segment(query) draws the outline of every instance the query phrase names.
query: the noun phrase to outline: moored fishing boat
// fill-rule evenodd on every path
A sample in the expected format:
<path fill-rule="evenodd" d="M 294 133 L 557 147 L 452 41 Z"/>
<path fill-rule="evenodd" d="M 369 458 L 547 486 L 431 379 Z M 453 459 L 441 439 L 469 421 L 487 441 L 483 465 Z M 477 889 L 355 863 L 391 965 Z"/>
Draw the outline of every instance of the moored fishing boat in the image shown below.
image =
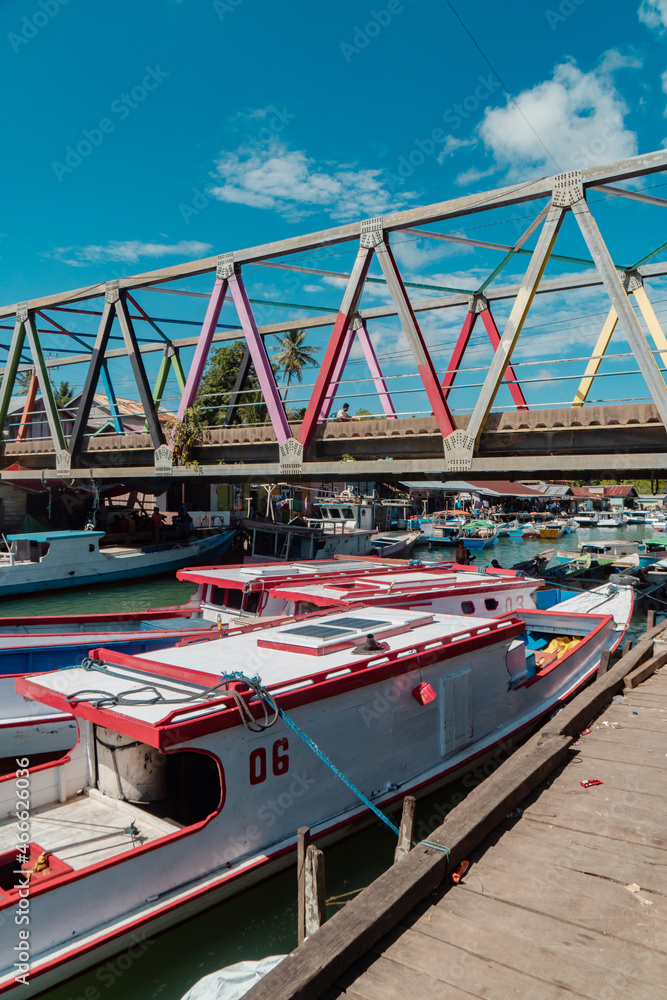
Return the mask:
<path fill-rule="evenodd" d="M 560 521 L 551 521 L 540 527 L 539 532 L 539 537 L 545 540 L 557 539 L 566 533 L 566 527 L 564 522 Z"/>
<path fill-rule="evenodd" d="M 18 982 L 14 934 L 0 938 L 0 989 L 31 997 L 129 946 L 138 935 L 153 935 L 292 862 L 298 826 L 308 825 L 318 843 L 328 843 L 373 818 L 369 808 L 384 809 L 410 792 L 430 790 L 452 778 L 474 758 L 528 728 L 573 693 L 596 671 L 602 651 L 620 642 L 611 616 L 555 611 L 524 611 L 494 620 L 367 607 L 353 611 L 255 627 L 225 638 L 139 658 L 97 651 L 97 663 L 21 680 L 18 693 L 77 715 L 82 740 L 68 758 L 27 774 L 35 795 L 23 864 L 17 855 L 15 776 L 0 782 L 0 846 L 8 865 L 0 870 L 0 915 L 12 918 L 20 903 L 14 870 L 33 868 L 39 855 L 47 856 L 30 881 L 30 950 L 25 984 Z M 364 800 L 330 771 L 324 753 L 362 793 Z M 259 683 L 234 674 L 235 664 L 248 664 Z M 389 687 L 392 695 L 388 711 L 376 708 Z M 319 745 L 319 756 L 301 738 L 304 732 Z M 377 649 L 362 642 L 370 630 Z"/>
<path fill-rule="evenodd" d="M 234 539 L 236 530 L 231 530 L 188 541 L 150 545 L 139 548 L 112 546 L 100 550 L 99 543 L 105 532 L 91 531 L 43 531 L 5 536 L 10 544 L 9 552 L 0 555 L 0 596 L 15 595 L 43 590 L 60 589 L 150 576 L 175 570 L 193 561 L 224 554 Z"/>
<path fill-rule="evenodd" d="M 122 632 L 85 630 L 81 633 L 43 632 L 20 637 L 22 658 L 10 659 L 11 649 L 5 653 L 8 673 L 0 676 L 0 759 L 10 758 L 18 753 L 56 753 L 73 746 L 73 721 L 69 715 L 44 714 L 38 704 L 16 697 L 14 687 L 16 677 L 24 672 L 67 666 L 80 661 L 95 644 L 134 653 L 187 641 L 207 629 L 224 634 L 228 628 L 257 621 L 364 603 L 371 599 L 378 603 L 410 608 L 414 603 L 445 613 L 492 617 L 519 607 L 535 608 L 534 593 L 542 582 L 505 570 L 487 572 L 444 564 L 398 566 L 390 560 L 358 559 L 189 568 L 179 571 L 178 577 L 197 585 L 189 605 L 133 614 L 132 627 L 145 626 L 147 630 L 121 640 Z M 60 646 L 48 646 L 49 639 L 61 642 Z M 32 628 L 45 628 L 38 618 Z M 174 612 L 184 615 L 174 623 Z M 4 627 L 0 618 L 0 645 Z M 142 615 L 147 619 L 141 623 L 135 619 Z"/>

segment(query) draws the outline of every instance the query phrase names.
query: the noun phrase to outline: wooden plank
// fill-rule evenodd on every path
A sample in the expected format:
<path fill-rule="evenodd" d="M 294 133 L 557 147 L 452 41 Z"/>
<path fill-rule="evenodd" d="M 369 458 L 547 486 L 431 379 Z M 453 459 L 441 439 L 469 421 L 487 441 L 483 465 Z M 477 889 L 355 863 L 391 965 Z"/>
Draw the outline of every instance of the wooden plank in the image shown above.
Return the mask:
<path fill-rule="evenodd" d="M 448 942 L 439 941 L 436 946 L 431 938 L 417 931 L 409 929 L 395 932 L 390 936 L 382 954 L 412 970 L 419 971 L 427 968 L 430 977 L 445 984 L 465 990 L 474 997 L 483 997 L 487 1000 L 505 1000 L 509 997 L 517 996 L 542 1000 L 573 1000 L 569 990 L 500 964 L 491 965 L 487 960 L 472 954 Z M 447 997 L 447 992 L 443 992 L 443 1000 Z"/>
<path fill-rule="evenodd" d="M 624 686 L 631 689 L 636 687 L 654 673 L 660 667 L 667 663 L 667 650 L 662 646 L 662 650 L 650 659 L 627 675 L 624 680 Z"/>
<path fill-rule="evenodd" d="M 565 830 L 541 823 L 532 822 L 525 817 L 512 831 L 512 835 L 517 834 L 535 843 L 544 842 L 557 845 L 563 848 L 564 853 L 581 849 L 601 853 L 606 857 L 618 860 L 619 865 L 625 865 L 627 861 L 647 865 L 656 878 L 663 876 L 661 865 L 667 870 L 667 847 L 643 847 L 640 856 L 634 845 L 618 840 L 614 841 L 589 831 Z M 566 856 L 564 865 L 568 866 L 569 860 Z M 638 881 L 630 877 L 629 882 Z"/>
<path fill-rule="evenodd" d="M 653 648 L 652 639 L 643 639 L 610 670 L 604 674 L 567 705 L 561 708 L 541 732 L 548 734 L 556 734 L 576 736 L 587 727 L 591 719 L 599 715 L 614 695 L 622 689 L 624 677 L 651 656 Z M 664 625 L 655 627 L 664 632 Z"/>
<path fill-rule="evenodd" d="M 414 905 L 440 884 L 448 869 L 447 856 L 443 852 L 420 844 L 335 915 L 297 950 L 293 952 L 247 994 L 248 1000 L 306 1000 L 317 997 L 335 982 L 340 974 L 367 951 Z M 431 836 L 431 840 L 445 845 L 451 851 L 450 862 L 453 867 L 469 855 L 470 851 L 564 759 L 570 739 L 559 735 L 547 737 L 537 734 L 521 748 L 450 813 L 445 821 Z"/>
<path fill-rule="evenodd" d="M 621 951 L 617 944 L 598 932 L 583 933 L 556 919 L 533 913 L 528 921 L 520 908 L 478 896 L 453 892 L 446 895 L 447 905 L 434 906 L 412 929 L 437 940 L 454 943 L 467 954 L 495 964 L 488 974 L 493 976 L 498 965 L 508 966 L 516 971 L 595 1000 L 606 995 L 609 978 L 613 977 L 615 988 L 624 996 L 665 997 L 659 988 L 667 978 L 667 956 L 627 944 Z"/>
<path fill-rule="evenodd" d="M 591 928 L 613 938 L 618 942 L 631 942 L 650 947 L 665 941 L 667 921 L 655 908 L 638 903 L 627 890 L 619 890 L 594 899 L 579 891 L 580 886 L 591 881 L 580 875 L 576 881 L 559 879 L 557 884 L 542 872 L 542 878 L 534 878 L 524 870 L 514 871 L 490 866 L 485 858 L 474 866 L 474 870 L 484 887 L 484 896 L 506 901 L 525 910 L 527 922 L 536 913 L 548 914 L 582 928 Z M 457 891 L 469 892 L 477 899 L 479 895 L 479 884 L 471 878 L 466 884 L 458 887 Z M 623 897 L 632 897 L 629 901 Z"/>
<path fill-rule="evenodd" d="M 597 926 L 591 916 L 591 912 L 601 913 L 609 907 L 624 912 L 626 921 L 631 921 L 645 912 L 650 912 L 650 919 L 661 925 L 660 935 L 663 943 L 667 932 L 667 919 L 660 910 L 664 905 L 664 896 L 649 889 L 643 889 L 641 895 L 652 902 L 651 907 L 644 903 L 618 883 L 614 883 L 589 873 L 578 872 L 564 866 L 546 867 L 538 858 L 518 857 L 507 848 L 498 853 L 490 852 L 472 866 L 466 878 L 468 887 L 494 896 L 499 874 L 511 880 L 524 879 L 536 887 L 536 893 L 532 897 L 532 909 L 543 913 L 542 894 L 547 888 L 557 893 L 578 895 L 582 901 L 581 922 L 592 921 L 591 926 Z M 508 885 L 505 897 L 511 902 L 515 899 Z M 472 875 L 479 879 L 479 883 L 473 879 Z"/>
<path fill-rule="evenodd" d="M 636 851 L 619 851 L 602 838 L 598 838 L 598 846 L 594 848 L 572 840 L 561 830 L 559 838 L 550 839 L 540 835 L 538 825 L 533 826 L 530 832 L 524 832 L 525 823 L 520 823 L 509 836 L 513 850 L 518 850 L 523 857 L 530 852 L 532 858 L 544 863 L 550 868 L 558 866 L 608 879 L 621 885 L 636 883 L 650 891 L 667 894 L 667 870 L 664 866 L 667 861 L 667 853 L 663 852 L 661 862 L 646 862 L 643 854 Z"/>
<path fill-rule="evenodd" d="M 662 754 L 658 755 L 645 740 L 641 744 L 629 746 L 625 743 L 621 744 L 613 738 L 611 734 L 617 731 L 611 730 L 608 735 L 604 730 L 605 735 L 594 733 L 584 738 L 587 743 L 586 756 L 593 761 L 605 760 L 640 764 L 651 767 L 662 768 L 664 761 Z"/>
<path fill-rule="evenodd" d="M 443 988 L 442 983 L 430 977 L 427 972 L 407 968 L 385 956 L 379 956 L 371 953 L 363 963 L 356 963 L 339 981 L 337 985 L 345 990 L 345 996 L 353 1000 L 406 1000 L 406 997 L 417 997 L 421 1000 L 443 1000 Z M 470 993 L 449 985 L 447 992 L 447 1000 L 470 1000 Z"/>

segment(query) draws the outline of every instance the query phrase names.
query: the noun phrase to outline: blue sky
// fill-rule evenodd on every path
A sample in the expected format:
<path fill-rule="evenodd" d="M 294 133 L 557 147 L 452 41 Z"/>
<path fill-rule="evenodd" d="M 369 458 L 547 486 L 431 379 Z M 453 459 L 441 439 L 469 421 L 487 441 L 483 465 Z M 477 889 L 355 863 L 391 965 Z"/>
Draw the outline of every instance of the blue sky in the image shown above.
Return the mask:
<path fill-rule="evenodd" d="M 0 218 L 0 302 L 8 303 L 321 228 L 350 220 L 661 148 L 667 135 L 667 0 L 466 0 L 380 0 L 375 4 L 349 0 L 143 0 L 118 0 L 111 8 L 76 0 L 4 0 L 0 7 L 3 157 L 2 214 Z M 584 362 L 549 364 L 551 359 L 582 358 L 591 352 L 609 305 L 599 290 L 541 297 L 514 353 L 531 402 L 565 402 L 572 397 Z M 396 235 L 393 245 L 406 280 L 474 290 L 501 258 L 498 253 Z M 596 195 L 590 203 L 617 262 L 629 265 L 666 240 L 662 210 Z M 337 308 L 342 282 L 258 268 L 247 274 L 252 297 Z M 402 413 L 428 410 L 411 372 L 404 339 L 394 320 L 369 327 Z M 542 205 L 538 203 L 431 229 L 512 244 Z M 195 334 L 206 303 L 145 292 L 136 298 L 155 317 L 188 319 L 193 325 L 163 326 L 169 337 Z M 422 314 L 423 331 L 442 370 L 464 317 L 449 312 Z M 475 395 L 464 387 L 481 381 L 489 355 L 484 334 L 476 329 L 459 389 L 450 396 L 453 409 L 470 409 Z M 640 378 L 623 376 L 597 380 L 592 399 L 642 398 L 646 393 Z M 298 263 L 340 272 L 349 269 L 355 249 L 349 244 L 341 252 L 312 254 Z M 370 390 L 363 360 L 355 349 L 343 393 Z M 568 218 L 556 247 L 562 253 L 587 256 L 582 239 Z M 135 395 L 124 361 L 111 366 L 119 395 Z M 260 323 L 312 314 L 261 306 Z M 69 329 L 86 334 L 96 329 L 93 316 L 68 316 Z M 662 319 L 666 282 L 654 281 L 648 290 Z M 666 179 L 657 174 L 637 184 L 665 198 Z M 369 285 L 361 305 L 387 302 L 384 286 Z M 527 258 L 518 258 L 494 284 L 517 280 Z M 604 363 L 609 372 L 634 370 L 634 360 L 620 357 Z M 206 275 L 180 286 L 205 293 L 213 281 Z M 83 369 L 62 369 L 60 374 L 81 387 Z M 51 350 L 72 351 L 65 338 L 50 338 Z M 578 269 L 553 263 L 548 277 Z M 357 404 L 378 412 L 377 400 L 359 397 Z M 147 356 L 148 372 L 154 377 L 160 355 Z M 493 307 L 501 329 L 509 305 Z M 615 334 L 614 353 L 628 352 L 621 335 Z M 310 341 L 324 349 L 325 333 L 312 333 Z M 235 323 L 232 306 L 225 306 L 222 322 Z M 416 299 L 430 292 L 410 290 Z"/>

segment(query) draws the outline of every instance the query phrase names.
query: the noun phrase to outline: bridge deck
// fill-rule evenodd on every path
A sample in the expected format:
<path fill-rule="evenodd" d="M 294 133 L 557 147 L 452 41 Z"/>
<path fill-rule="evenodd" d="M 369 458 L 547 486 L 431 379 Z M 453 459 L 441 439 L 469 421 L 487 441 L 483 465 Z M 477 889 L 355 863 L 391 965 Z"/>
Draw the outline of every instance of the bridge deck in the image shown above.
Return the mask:
<path fill-rule="evenodd" d="M 576 755 L 523 803 L 521 818 L 509 818 L 473 853 L 471 869 L 459 887 L 448 883 L 412 911 L 326 994 L 327 1000 L 345 997 L 354 1000 L 461 1000 L 465 998 L 562 1000 L 573 997 L 604 999 L 627 995 L 637 1000 L 667 996 L 667 668 L 634 690 L 625 692 L 626 703 L 612 704 L 576 746 Z M 584 790 L 580 780 L 599 777 L 604 783 Z"/>

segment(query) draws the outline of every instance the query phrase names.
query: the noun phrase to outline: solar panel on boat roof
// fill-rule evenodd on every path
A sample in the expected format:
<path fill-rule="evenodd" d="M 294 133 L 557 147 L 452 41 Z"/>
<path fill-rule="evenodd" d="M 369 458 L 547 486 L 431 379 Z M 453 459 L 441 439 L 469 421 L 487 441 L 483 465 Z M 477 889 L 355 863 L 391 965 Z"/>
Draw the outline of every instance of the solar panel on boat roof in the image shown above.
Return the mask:
<path fill-rule="evenodd" d="M 343 618 L 336 618 L 333 624 L 337 627 L 351 628 L 355 630 L 365 630 L 391 624 L 387 621 L 356 617 L 345 617 Z"/>
<path fill-rule="evenodd" d="M 340 636 L 355 631 L 348 628 L 340 628 L 332 626 L 316 625 L 307 625 L 287 630 L 282 634 L 306 636 L 314 638 L 331 638 Z"/>

